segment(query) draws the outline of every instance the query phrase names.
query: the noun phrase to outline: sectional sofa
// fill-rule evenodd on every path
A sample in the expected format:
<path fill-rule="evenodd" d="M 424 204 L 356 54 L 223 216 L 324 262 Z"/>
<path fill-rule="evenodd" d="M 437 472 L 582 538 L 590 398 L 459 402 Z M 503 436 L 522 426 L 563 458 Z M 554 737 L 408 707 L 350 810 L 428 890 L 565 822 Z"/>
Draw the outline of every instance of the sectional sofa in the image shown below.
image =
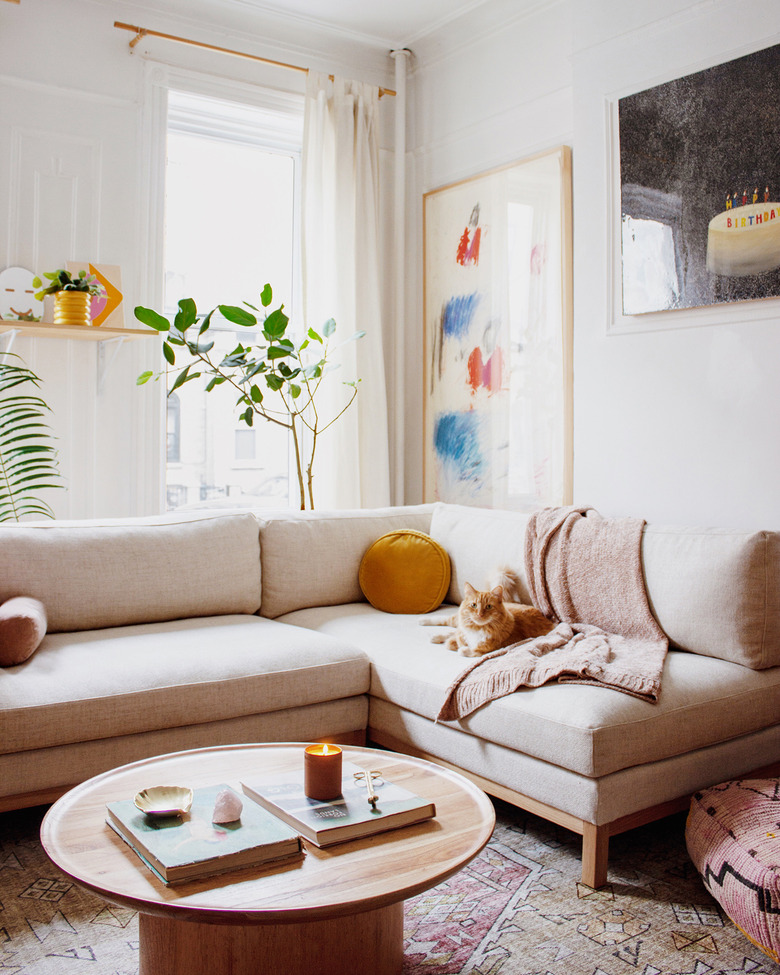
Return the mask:
<path fill-rule="evenodd" d="M 596 888 L 606 881 L 609 837 L 681 808 L 695 790 L 750 772 L 780 771 L 780 534 L 646 526 L 641 560 L 651 609 L 670 640 L 659 703 L 652 704 L 602 687 L 555 683 L 498 699 L 457 722 L 436 722 L 447 688 L 469 661 L 429 641 L 433 630 L 419 626 L 419 617 L 381 612 L 364 600 L 357 577 L 361 559 L 372 542 L 389 531 L 406 528 L 430 534 L 450 555 L 452 574 L 447 603 L 458 604 L 466 581 L 480 588 L 499 565 L 510 565 L 522 573 L 526 516 L 516 513 L 439 504 L 365 511 L 204 513 L 98 522 L 53 522 L 0 527 L 0 603 L 20 595 L 41 600 L 49 627 L 41 645 L 26 662 L 0 669 L 0 811 L 49 801 L 92 774 L 149 755 L 209 745 L 247 741 L 318 740 L 377 744 L 459 769 L 492 794 L 583 835 L 583 881 Z"/>

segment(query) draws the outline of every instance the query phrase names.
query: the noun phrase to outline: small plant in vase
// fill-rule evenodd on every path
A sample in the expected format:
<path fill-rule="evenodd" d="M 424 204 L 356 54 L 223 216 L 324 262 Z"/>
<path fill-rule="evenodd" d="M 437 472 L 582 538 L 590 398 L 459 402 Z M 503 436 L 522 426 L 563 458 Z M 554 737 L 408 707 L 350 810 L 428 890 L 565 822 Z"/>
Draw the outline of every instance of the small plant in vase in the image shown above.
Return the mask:
<path fill-rule="evenodd" d="M 50 282 L 46 287 L 40 277 L 33 278 L 33 286 L 40 289 L 35 296 L 39 301 L 48 295 L 55 295 L 54 323 L 62 325 L 91 325 L 90 305 L 92 297 L 103 294 L 103 289 L 96 276 L 82 269 L 75 275 L 63 268 L 52 272 L 44 272 L 43 277 Z"/>

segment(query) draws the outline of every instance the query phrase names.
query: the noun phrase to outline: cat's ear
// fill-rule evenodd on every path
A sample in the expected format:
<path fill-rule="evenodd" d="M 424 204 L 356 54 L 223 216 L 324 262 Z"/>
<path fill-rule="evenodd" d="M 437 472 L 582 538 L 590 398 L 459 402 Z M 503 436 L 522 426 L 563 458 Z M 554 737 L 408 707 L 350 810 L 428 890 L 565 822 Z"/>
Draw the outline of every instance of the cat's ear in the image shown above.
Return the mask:
<path fill-rule="evenodd" d="M 497 600 L 502 601 L 504 600 L 504 590 L 502 586 L 497 586 L 491 591 L 491 595 Z"/>
<path fill-rule="evenodd" d="M 467 597 L 471 597 L 475 595 L 477 591 L 474 587 L 467 582 L 464 582 L 464 592 Z"/>

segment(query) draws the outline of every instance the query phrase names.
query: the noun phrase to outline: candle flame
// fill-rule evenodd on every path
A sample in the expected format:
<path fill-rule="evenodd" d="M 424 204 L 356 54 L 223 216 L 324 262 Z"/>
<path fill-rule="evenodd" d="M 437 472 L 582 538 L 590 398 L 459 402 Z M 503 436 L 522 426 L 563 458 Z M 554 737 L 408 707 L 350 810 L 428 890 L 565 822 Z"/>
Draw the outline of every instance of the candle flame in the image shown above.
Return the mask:
<path fill-rule="evenodd" d="M 329 754 L 329 751 L 327 743 L 323 745 L 324 746 L 322 754 L 327 755 L 325 754 Z"/>

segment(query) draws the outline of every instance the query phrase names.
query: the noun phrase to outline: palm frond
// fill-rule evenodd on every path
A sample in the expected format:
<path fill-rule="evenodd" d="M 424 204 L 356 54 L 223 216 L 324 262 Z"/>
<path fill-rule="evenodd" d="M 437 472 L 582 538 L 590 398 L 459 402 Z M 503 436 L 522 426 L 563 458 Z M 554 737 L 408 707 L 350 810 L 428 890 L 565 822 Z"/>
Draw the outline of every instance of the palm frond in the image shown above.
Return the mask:
<path fill-rule="evenodd" d="M 49 426 L 45 421 L 50 409 L 42 398 L 20 391 L 10 395 L 11 391 L 26 384 L 40 387 L 40 378 L 26 367 L 8 361 L 8 357 L 0 363 L 0 521 L 20 521 L 23 516 L 41 516 L 54 518 L 54 513 L 49 504 L 38 497 L 38 492 L 53 488 L 62 488 L 57 454 Z"/>

